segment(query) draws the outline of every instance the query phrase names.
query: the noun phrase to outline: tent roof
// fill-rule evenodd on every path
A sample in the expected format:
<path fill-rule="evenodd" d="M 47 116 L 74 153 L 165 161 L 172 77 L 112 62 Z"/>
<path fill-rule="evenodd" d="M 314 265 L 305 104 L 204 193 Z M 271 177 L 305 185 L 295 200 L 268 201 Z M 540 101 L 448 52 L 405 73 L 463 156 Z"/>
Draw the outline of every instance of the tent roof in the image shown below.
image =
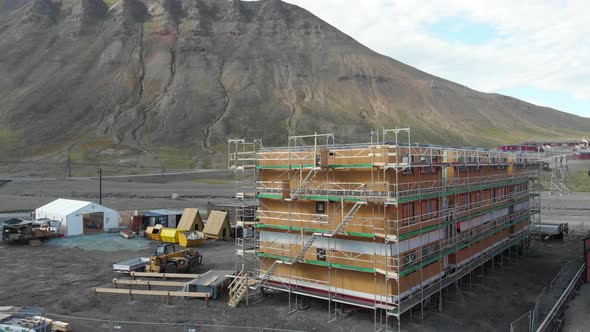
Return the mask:
<path fill-rule="evenodd" d="M 75 200 L 63 199 L 60 198 L 37 209 L 42 211 L 51 213 L 59 215 L 67 215 L 72 213 L 93 203 L 92 202 Z M 95 205 L 100 206 L 99 203 Z"/>

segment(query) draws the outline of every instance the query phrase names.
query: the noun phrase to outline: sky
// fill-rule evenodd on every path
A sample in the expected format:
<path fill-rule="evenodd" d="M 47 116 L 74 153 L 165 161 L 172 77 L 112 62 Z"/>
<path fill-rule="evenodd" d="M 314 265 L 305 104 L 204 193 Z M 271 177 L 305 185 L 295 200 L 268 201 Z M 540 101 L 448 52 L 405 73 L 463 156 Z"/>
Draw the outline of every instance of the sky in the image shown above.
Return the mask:
<path fill-rule="evenodd" d="M 584 0 L 498 0 L 492 1 L 468 0 L 284 0 L 302 7 L 374 50 L 434 75 L 462 84 L 479 91 L 506 94 L 536 104 L 583 116 L 590 117 L 590 1 Z"/>

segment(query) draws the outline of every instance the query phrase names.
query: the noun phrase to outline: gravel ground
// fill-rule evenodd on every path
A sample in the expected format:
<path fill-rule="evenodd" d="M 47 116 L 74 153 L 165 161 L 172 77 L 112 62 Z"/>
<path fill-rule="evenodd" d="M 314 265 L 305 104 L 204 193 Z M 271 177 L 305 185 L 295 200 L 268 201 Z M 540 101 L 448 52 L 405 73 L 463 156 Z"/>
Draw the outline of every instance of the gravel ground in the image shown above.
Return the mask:
<path fill-rule="evenodd" d="M 179 208 L 192 207 L 205 208 L 208 201 L 218 198 L 233 198 L 234 190 L 233 184 L 228 184 L 227 172 L 182 176 L 159 176 L 136 178 L 126 178 L 104 179 L 102 183 L 103 204 L 117 210 L 128 210 L 158 208 Z M 98 202 L 99 194 L 99 181 L 95 179 L 61 180 L 38 180 L 14 179 L 13 181 L 0 186 L 0 211 L 29 211 L 48 203 L 58 198 L 70 198 Z M 210 180 L 222 182 L 222 184 L 212 184 L 202 181 L 212 181 Z M 181 199 L 172 199 L 172 193 L 178 194 Z"/>
<path fill-rule="evenodd" d="M 110 287 L 111 279 L 120 276 L 111 271 L 111 264 L 130 258 L 151 255 L 154 245 L 150 242 L 147 249 L 105 251 L 43 245 L 38 247 L 22 246 L 4 246 L 0 248 L 0 305 L 39 306 L 49 313 L 100 319 L 178 323 L 191 322 L 205 324 L 266 327 L 310 331 L 368 331 L 374 328 L 373 311 L 351 310 L 348 317 L 343 316 L 328 324 L 327 302 L 306 298 L 308 308 L 289 315 L 288 294 L 268 293 L 259 304 L 241 305 L 236 309 L 228 308 L 226 296 L 210 302 L 208 308 L 203 301 L 173 299 L 170 305 L 156 297 L 134 297 L 131 301 L 127 296 L 107 295 L 93 296 L 91 287 Z M 542 246 L 530 256 L 503 260 L 505 267 L 492 271 L 490 264 L 486 265 L 482 278 L 479 270 L 471 276 L 471 288 L 468 277 L 460 282 L 461 297 L 453 286 L 444 292 L 443 313 L 427 307 L 422 323 L 420 310 L 402 318 L 402 329 L 410 331 L 506 331 L 510 322 L 529 310 L 539 292 L 556 274 L 563 262 L 580 255 L 580 238 L 586 234 L 585 227 L 571 231 L 564 241 L 555 241 Z M 119 209 L 205 207 L 207 201 L 232 196 L 232 186 L 225 184 L 210 184 L 174 178 L 163 181 L 105 181 L 104 188 L 111 196 L 104 198 L 104 204 Z M 73 181 L 34 181 L 9 183 L 0 187 L 0 211 L 31 210 L 58 197 L 73 197 L 93 200 L 97 181 L 89 180 Z M 196 249 L 204 254 L 204 269 L 233 269 L 235 257 L 232 241 L 210 241 Z M 557 200 L 550 196 L 543 196 L 543 202 L 553 207 L 576 208 L 587 207 L 588 195 Z M 80 331 L 106 331 L 102 322 L 68 319 Z M 122 323 L 117 330 L 124 332 L 145 331 L 175 331 L 173 327 L 149 327 Z M 168 198 L 173 192 L 188 196 L 185 200 L 173 200 Z M 235 331 L 236 328 L 209 328 L 198 329 L 206 331 Z"/>
<path fill-rule="evenodd" d="M 590 323 L 590 317 L 587 315 L 590 311 L 590 283 L 583 283 L 578 290 L 575 298 L 568 303 L 563 319 L 564 319 L 562 332 L 583 332 L 588 331 L 588 327 Z"/>
<path fill-rule="evenodd" d="M 111 287 L 112 278 L 121 276 L 111 271 L 111 264 L 130 258 L 149 255 L 153 250 L 154 244 L 150 243 L 149 248 L 140 250 L 103 251 L 42 245 L 38 247 L 20 246 L 6 246 L 0 249 L 0 265 L 3 271 L 0 281 L 0 305 L 15 305 L 41 307 L 48 313 L 113 320 L 182 323 L 186 321 L 205 324 L 267 327 L 311 331 L 318 330 L 345 331 L 354 330 L 365 331 L 373 329 L 373 312 L 356 309 L 349 317 L 341 317 L 332 323 L 328 323 L 327 303 L 319 300 L 306 300 L 309 308 L 288 316 L 288 295 L 270 293 L 259 303 L 232 309 L 227 306 L 227 297 L 212 300 L 207 308 L 203 300 L 187 300 L 173 299 L 169 305 L 158 297 L 134 297 L 131 301 L 127 296 L 106 294 L 96 296 L 91 293 L 91 287 Z M 403 317 L 402 326 L 404 330 L 451 331 L 499 331 L 508 329 L 510 321 L 527 311 L 537 295 L 557 272 L 561 263 L 576 255 L 579 244 L 577 236 L 570 236 L 564 241 L 556 241 L 543 246 L 529 256 L 510 259 L 503 257 L 504 266 L 500 269 L 497 263 L 493 272 L 489 263 L 483 271 L 477 270 L 471 278 L 471 287 L 468 277 L 462 280 L 460 286 L 462 296 L 458 298 L 456 289 L 452 287 L 444 292 L 443 313 L 427 308 L 422 326 L 419 319 L 421 311 Z M 234 269 L 233 241 L 209 241 L 197 250 L 204 254 L 203 272 L 210 269 Z M 100 331 L 100 325 L 96 322 L 75 320 L 70 319 L 77 331 Z M 128 326 L 120 331 L 137 331 Z M 144 331 L 160 331 L 152 327 Z"/>

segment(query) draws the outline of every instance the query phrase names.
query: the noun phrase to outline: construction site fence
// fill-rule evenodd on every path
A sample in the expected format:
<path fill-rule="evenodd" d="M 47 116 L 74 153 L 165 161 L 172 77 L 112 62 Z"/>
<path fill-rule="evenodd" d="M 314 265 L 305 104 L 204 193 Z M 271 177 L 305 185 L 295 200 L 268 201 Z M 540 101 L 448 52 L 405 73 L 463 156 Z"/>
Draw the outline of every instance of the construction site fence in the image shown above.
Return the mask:
<path fill-rule="evenodd" d="M 515 320 L 510 325 L 510 332 L 525 332 L 542 331 L 545 329 L 540 329 L 546 319 L 556 311 L 555 307 L 562 305 L 564 293 L 576 284 L 579 280 L 581 271 L 584 265 L 580 260 L 574 259 L 562 265 L 560 270 L 546 287 L 545 286 L 537 297 L 533 306 L 530 310 Z"/>
<path fill-rule="evenodd" d="M 299 330 L 280 329 L 272 328 L 244 326 L 189 323 L 170 323 L 125 321 L 105 320 L 63 315 L 48 314 L 44 315 L 51 319 L 66 322 L 70 324 L 69 331 L 74 332 L 206 332 L 223 332 L 227 331 L 260 332 L 299 332 Z"/>

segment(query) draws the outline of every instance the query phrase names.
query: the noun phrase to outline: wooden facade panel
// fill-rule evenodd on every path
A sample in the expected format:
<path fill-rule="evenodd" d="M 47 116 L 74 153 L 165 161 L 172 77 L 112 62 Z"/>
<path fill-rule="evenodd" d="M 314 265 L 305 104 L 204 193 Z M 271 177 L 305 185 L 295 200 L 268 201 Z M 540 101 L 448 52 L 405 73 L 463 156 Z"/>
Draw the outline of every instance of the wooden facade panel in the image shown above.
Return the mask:
<path fill-rule="evenodd" d="M 527 219 L 519 223 L 514 225 L 514 233 L 516 233 L 523 229 L 529 224 L 529 220 Z"/>
<path fill-rule="evenodd" d="M 405 175 L 403 173 L 398 175 L 398 183 L 401 184 L 415 183 L 417 188 L 428 188 L 433 186 L 436 182 L 440 181 L 442 173 L 441 167 L 433 167 L 435 173 L 422 173 L 426 171 L 421 171 L 420 168 L 413 168 L 413 174 Z M 395 183 L 395 173 L 391 172 L 389 181 L 392 183 Z"/>
<path fill-rule="evenodd" d="M 343 206 L 341 202 L 327 202 L 321 201 L 325 210 L 323 214 L 329 215 L 323 218 L 319 216 L 317 201 L 305 200 L 299 200 L 295 202 L 285 202 L 274 199 L 261 199 L 259 218 L 259 223 L 273 225 L 312 228 L 333 231 L 342 222 L 342 218 L 351 210 L 354 205 L 352 202 L 344 202 Z M 345 228 L 345 232 L 355 232 L 367 234 L 380 233 L 385 227 L 384 209 L 382 204 L 368 204 L 365 206 L 361 206 L 350 221 Z M 391 230 L 390 234 L 395 234 L 395 229 Z M 388 210 L 393 209 L 388 206 Z"/>
<path fill-rule="evenodd" d="M 400 292 L 402 293 L 414 287 L 419 286 L 423 282 L 425 282 L 440 273 L 444 270 L 443 262 L 444 261 L 440 260 L 427 266 L 400 279 Z M 397 295 L 397 286 L 395 284 L 394 289 L 395 294 Z"/>
<path fill-rule="evenodd" d="M 282 199 L 260 198 L 259 222 L 267 225 L 286 226 L 280 229 L 264 229 L 279 233 L 288 231 L 292 234 L 308 235 L 319 230 L 328 234 L 338 227 L 355 203 L 344 199 L 357 200 L 364 194 L 373 194 L 366 205 L 361 206 L 343 230 L 349 234 L 339 234 L 335 237 L 342 240 L 366 241 L 368 246 L 373 242 L 384 242 L 382 234 L 393 235 L 410 234 L 402 238 L 404 249 L 411 238 L 412 244 L 419 246 L 400 253 L 398 258 L 409 263 L 402 269 L 416 268 L 421 259 L 423 248 L 415 238 L 427 232 L 437 232 L 438 226 L 445 227 L 446 237 L 454 234 L 453 226 L 443 226 L 445 220 L 442 215 L 443 203 L 447 199 L 448 206 L 457 208 L 453 218 L 476 218 L 475 214 L 510 204 L 514 199 L 504 197 L 510 194 L 528 190 L 528 184 L 506 185 L 496 188 L 472 190 L 480 184 L 504 180 L 507 175 L 518 175 L 527 170 L 515 165 L 498 167 L 485 165 L 495 154 L 480 158 L 481 167 L 461 165 L 464 159 L 467 163 L 475 162 L 475 152 L 462 153 L 454 150 L 434 152 L 435 160 L 430 161 L 426 154 L 414 155 L 412 170 L 383 169 L 385 165 L 407 161 L 408 149 L 384 145 L 358 148 L 338 148 L 322 152 L 318 160 L 312 150 L 291 153 L 293 169 L 289 169 L 288 150 L 263 152 L 259 161 L 262 193 L 286 193 Z M 386 281 L 381 274 L 357 271 L 353 269 L 374 269 L 398 272 L 393 258 L 367 253 L 361 254 L 312 246 L 302 256 L 310 264 L 278 265 L 275 275 L 296 280 L 308 280 L 312 283 L 368 294 L 397 295 L 398 286 L 393 278 Z M 528 225 L 527 220 L 474 243 L 446 258 L 449 264 L 460 264 Z M 443 259 L 400 278 L 400 292 L 405 292 L 444 271 Z M 260 242 L 260 252 L 285 257 L 296 257 L 304 244 L 303 240 L 290 245 Z M 427 194 L 429 197 L 417 196 L 386 207 L 376 197 L 386 192 L 394 193 L 398 191 L 401 198 Z M 294 196 L 308 174 L 313 174 L 312 181 L 305 182 L 306 193 L 315 197 Z M 447 192 L 442 192 L 442 179 L 454 179 Z M 357 247 L 344 245 L 340 248 L 361 251 L 363 245 Z M 298 168 L 316 166 L 321 159 L 321 169 L 311 170 Z M 432 258 L 433 242 L 424 251 Z M 455 166 L 442 168 L 442 162 L 456 162 Z M 275 259 L 261 258 L 270 266 Z M 338 265 L 333 267 L 319 266 L 325 263 Z M 274 166 L 278 169 L 265 169 L 264 166 Z M 287 227 L 306 228 L 305 232 L 300 230 Z M 308 199 L 326 199 L 331 201 L 317 201 Z M 392 197 L 388 197 L 388 203 L 394 203 Z M 269 185 L 269 190 L 265 191 L 264 185 Z M 471 190 L 463 194 L 460 190 Z M 336 197 L 344 198 L 334 202 Z M 466 232 L 456 234 L 466 236 Z"/>
<path fill-rule="evenodd" d="M 258 180 L 263 181 L 273 181 L 280 182 L 287 181 L 289 178 L 288 173 L 284 171 L 286 170 L 274 169 L 266 169 L 260 171 Z"/>
<path fill-rule="evenodd" d="M 332 269 L 328 274 L 328 267 L 300 263 L 292 265 L 279 265 L 276 269 L 274 275 L 280 277 L 290 278 L 294 280 L 294 285 L 298 279 L 299 281 L 311 280 L 317 281 L 318 286 L 325 285 L 330 282 L 330 286 L 352 291 L 383 296 L 398 295 L 398 288 L 396 280 L 391 280 L 387 286 L 383 275 L 360 272 L 340 269 Z M 400 278 L 400 287 L 399 291 L 403 293 L 440 274 L 444 269 L 442 260 L 427 266 L 420 270 Z M 269 266 L 273 263 L 271 259 L 263 258 L 264 266 Z"/>
<path fill-rule="evenodd" d="M 339 264 L 355 267 L 374 269 L 376 267 L 385 270 L 387 265 L 391 270 L 392 261 L 391 257 L 387 258 L 382 255 L 365 254 L 322 248 L 312 246 L 306 250 L 303 260 L 308 260 Z M 292 258 L 297 256 L 304 245 L 301 243 L 289 245 L 285 244 L 272 243 L 260 241 L 260 252 L 273 255 Z M 389 264 L 386 264 L 386 260 L 389 260 Z"/>
<path fill-rule="evenodd" d="M 448 256 L 448 260 L 449 264 L 458 264 L 469 258 L 471 254 L 469 247 L 458 251 Z"/>
<path fill-rule="evenodd" d="M 384 286 L 386 285 L 384 276 L 355 271 L 339 269 L 332 269 L 328 273 L 328 267 L 301 263 L 292 265 L 279 265 L 273 274 L 275 276 L 292 279 L 294 284 L 297 284 L 296 280 L 303 281 L 307 280 L 312 281 L 316 281 L 318 286 L 322 286 L 327 287 L 328 282 L 333 289 L 335 287 L 347 290 L 369 294 L 375 294 L 379 296 L 384 296 L 391 295 L 393 291 L 393 283 L 389 283 L 389 287 Z M 263 266 L 271 266 L 273 261 L 272 259 L 262 258 Z M 261 271 L 264 273 L 265 269 L 261 267 Z M 376 288 L 375 285 L 383 285 Z"/>

